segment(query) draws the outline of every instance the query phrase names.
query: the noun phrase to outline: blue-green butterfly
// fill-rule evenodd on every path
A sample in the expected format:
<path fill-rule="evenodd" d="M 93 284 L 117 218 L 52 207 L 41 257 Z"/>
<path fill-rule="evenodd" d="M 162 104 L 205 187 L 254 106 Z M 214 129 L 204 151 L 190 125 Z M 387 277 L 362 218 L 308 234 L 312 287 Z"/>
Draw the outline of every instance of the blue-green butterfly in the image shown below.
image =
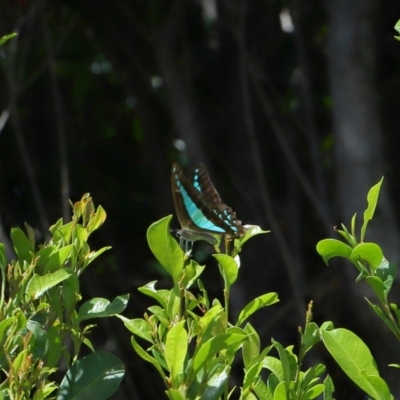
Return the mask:
<path fill-rule="evenodd" d="M 181 167 L 178 163 L 174 163 L 172 167 L 171 178 L 173 196 L 175 208 L 182 230 L 178 232 L 183 239 L 190 242 L 197 240 L 205 240 L 215 245 L 217 241 L 213 235 L 223 235 L 227 238 L 231 239 L 240 237 L 244 234 L 245 229 L 237 218 L 232 209 L 222 202 L 218 193 L 210 180 L 209 176 L 203 164 L 198 164 L 195 168 L 190 180 L 185 175 Z"/>

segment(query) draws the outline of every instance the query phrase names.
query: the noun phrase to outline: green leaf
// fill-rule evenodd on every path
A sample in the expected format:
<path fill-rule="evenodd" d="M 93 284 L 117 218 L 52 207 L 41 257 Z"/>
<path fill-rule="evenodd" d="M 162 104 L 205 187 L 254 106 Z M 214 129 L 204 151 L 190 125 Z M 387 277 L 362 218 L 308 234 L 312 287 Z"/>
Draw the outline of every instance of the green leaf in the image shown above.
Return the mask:
<path fill-rule="evenodd" d="M 19 374 L 19 371 L 22 365 L 25 361 L 28 355 L 28 351 L 26 350 L 22 350 L 15 358 L 12 363 L 13 367 L 13 371 L 15 374 Z"/>
<path fill-rule="evenodd" d="M 69 312 L 74 308 L 79 299 L 79 280 L 76 273 L 73 273 L 70 268 L 66 269 L 67 272 L 71 273 L 70 277 L 63 282 L 64 289 L 63 292 L 63 297 L 65 308 Z"/>
<path fill-rule="evenodd" d="M 326 367 L 322 364 L 318 364 L 308 369 L 304 374 L 302 382 L 302 387 L 307 389 L 308 391 L 309 386 L 313 386 L 313 382 L 319 378 L 321 374 L 325 373 Z"/>
<path fill-rule="evenodd" d="M 334 400 L 333 395 L 335 389 L 334 384 L 330 376 L 329 375 L 325 378 L 324 383 L 325 387 L 324 392 L 324 400 Z"/>
<path fill-rule="evenodd" d="M 261 308 L 271 305 L 279 301 L 277 293 L 272 292 L 272 293 L 265 294 L 255 298 L 246 305 L 240 313 L 238 319 L 237 326 L 239 326 L 248 318 L 255 312 Z"/>
<path fill-rule="evenodd" d="M 343 257 L 350 260 L 351 251 L 352 253 L 352 248 L 348 245 L 338 240 L 334 239 L 326 239 L 319 241 L 316 247 L 317 252 L 321 255 L 327 266 L 329 260 L 333 257 Z"/>
<path fill-rule="evenodd" d="M 333 229 L 344 238 L 345 238 L 348 243 L 349 243 L 350 247 L 354 247 L 357 245 L 357 241 L 354 235 L 350 234 L 347 229 L 345 225 L 342 222 L 341 226 L 343 230 L 339 229 L 336 227 Z M 352 231 L 354 231 L 354 227 L 353 226 L 355 223 L 356 214 L 355 214 L 352 219 L 351 222 L 352 226 L 351 227 Z"/>
<path fill-rule="evenodd" d="M 248 323 L 244 328 L 245 332 L 249 335 L 248 340 L 243 343 L 242 348 L 243 361 L 246 369 L 250 368 L 258 358 L 260 351 L 260 340 L 259 336 L 257 332 L 252 325 Z"/>
<path fill-rule="evenodd" d="M 259 377 L 263 364 L 261 360 L 260 362 L 256 363 L 253 365 L 248 369 L 246 369 L 245 374 L 243 381 L 243 386 L 242 390 L 244 395 L 247 395 L 256 382 L 256 381 Z M 247 398 L 247 396 L 246 397 L 243 398 Z"/>
<path fill-rule="evenodd" d="M 368 206 L 364 213 L 364 220 L 363 225 L 361 229 L 361 235 L 360 242 L 363 242 L 368 223 L 373 217 L 376 207 L 379 196 L 380 189 L 383 182 L 383 176 L 380 181 L 370 189 L 368 194 L 367 197 Z"/>
<path fill-rule="evenodd" d="M 182 371 L 188 348 L 188 335 L 184 327 L 185 321 L 181 321 L 176 325 L 171 328 L 168 333 L 165 345 L 165 357 L 169 370 L 171 374 L 172 383 L 174 387 L 179 387 L 178 376 Z"/>
<path fill-rule="evenodd" d="M 376 268 L 375 273 L 382 281 L 384 285 L 384 292 L 386 296 L 387 296 L 391 288 L 397 272 L 397 265 L 383 258 L 383 259 L 380 265 Z"/>
<path fill-rule="evenodd" d="M 120 360 L 113 354 L 101 351 L 89 355 L 79 360 L 70 368 L 60 385 L 57 395 L 57 400 L 94 400 L 92 399 L 100 400 L 107 399 L 117 390 L 125 372 L 124 366 Z"/>
<path fill-rule="evenodd" d="M 30 240 L 20 228 L 11 228 L 11 237 L 13 244 L 14 249 L 22 266 L 23 261 L 30 263 L 32 259 L 32 253 L 34 253 L 34 247 Z"/>
<path fill-rule="evenodd" d="M 112 248 L 110 247 L 112 246 L 107 246 L 95 251 L 93 251 L 85 255 L 84 260 L 85 260 L 84 262 L 83 269 L 84 269 L 102 254 Z"/>
<path fill-rule="evenodd" d="M 31 351 L 34 359 L 42 359 L 46 353 L 46 347 L 48 339 L 47 333 L 41 326 L 38 322 L 32 320 L 28 320 L 26 327 L 29 332 L 33 333 L 33 337 L 31 341 L 32 346 Z"/>
<path fill-rule="evenodd" d="M 187 289 L 189 289 L 192 285 L 199 277 L 204 270 L 206 266 L 199 265 L 195 260 L 191 259 L 189 263 L 186 267 L 184 273 L 183 279 L 181 281 L 181 285 Z"/>
<path fill-rule="evenodd" d="M 361 369 L 360 374 L 363 379 L 369 383 L 372 392 L 376 394 L 372 397 L 377 400 L 392 400 L 393 398 L 388 387 L 386 383 L 380 376 L 372 375 L 367 375 L 365 371 Z"/>
<path fill-rule="evenodd" d="M 149 355 L 136 341 L 133 335 L 131 338 L 131 342 L 132 346 L 136 352 L 141 358 L 150 363 L 155 367 L 160 374 L 164 382 L 166 383 L 166 377 L 164 372 L 162 368 L 157 360 Z"/>
<path fill-rule="evenodd" d="M 9 331 L 10 327 L 12 327 L 15 322 L 17 318 L 14 316 L 3 319 L 4 320 L 0 321 L 0 348 L 3 348 L 4 343 L 8 337 L 9 335 Z"/>
<path fill-rule="evenodd" d="M 64 245 L 70 244 L 72 235 L 72 231 L 76 226 L 74 221 L 72 221 L 64 225 L 63 226 L 63 221 L 64 220 L 60 219 L 54 225 L 49 228 L 50 231 L 53 235 L 53 242 L 58 243 L 61 241 Z"/>
<path fill-rule="evenodd" d="M 167 395 L 170 400 L 185 400 L 185 398 L 179 391 L 179 390 L 171 388 L 172 389 L 168 389 L 166 392 Z"/>
<path fill-rule="evenodd" d="M 303 346 L 303 351 L 305 355 L 314 345 L 320 341 L 319 330 L 319 329 L 316 323 L 311 322 L 306 325 L 306 327 L 305 331 L 302 335 L 301 338 L 301 342 Z"/>
<path fill-rule="evenodd" d="M 60 359 L 63 351 L 63 346 L 61 338 L 59 333 L 60 333 L 58 328 L 54 326 L 47 330 L 48 346 L 48 350 L 45 357 L 45 363 L 46 367 L 52 368 L 52 367 L 56 366 Z"/>
<path fill-rule="evenodd" d="M 106 213 L 104 209 L 103 209 L 101 205 L 99 205 L 95 213 L 91 215 L 91 217 L 87 226 L 87 229 L 89 233 L 91 233 L 99 228 L 104 222 L 106 218 Z"/>
<path fill-rule="evenodd" d="M 373 243 L 361 243 L 355 247 L 352 251 L 350 258 L 354 262 L 362 260 L 367 262 L 370 266 L 372 270 L 375 270 L 381 263 L 383 259 L 383 253 L 381 248 L 377 244 Z"/>
<path fill-rule="evenodd" d="M 279 382 L 285 380 L 284 375 L 282 363 L 278 358 L 270 356 L 266 356 L 263 361 L 263 367 L 272 372 L 273 374 Z"/>
<path fill-rule="evenodd" d="M 120 315 L 116 315 L 118 318 L 122 320 L 125 326 L 129 331 L 153 344 L 154 341 L 153 341 L 151 329 L 148 322 L 147 322 L 143 319 L 140 318 L 136 319 L 132 319 L 130 320 L 125 317 Z"/>
<path fill-rule="evenodd" d="M 296 368 L 293 368 L 293 355 L 287 350 L 289 349 L 284 349 L 282 345 L 278 342 L 277 342 L 272 339 L 272 342 L 274 346 L 277 350 L 278 351 L 280 360 L 282 364 L 282 368 L 286 390 L 287 391 L 290 383 L 294 377 L 294 375 Z"/>
<path fill-rule="evenodd" d="M 366 298 L 365 299 L 369 305 L 370 305 L 373 310 L 389 328 L 395 336 L 395 337 L 399 338 L 399 335 L 396 328 L 390 319 L 388 319 L 384 313 L 380 308 L 380 307 L 375 305 L 372 303 Z"/>
<path fill-rule="evenodd" d="M 250 239 L 255 236 L 262 234 L 270 233 L 270 231 L 266 231 L 261 229 L 259 226 L 253 225 L 245 225 L 246 230 L 245 231 L 244 235 L 239 238 L 240 239 L 235 239 L 235 247 L 238 251 L 235 253 L 239 253 L 244 244 L 245 243 Z"/>
<path fill-rule="evenodd" d="M 183 269 L 184 257 L 184 253 L 174 238 L 171 236 L 169 227 L 172 216 L 168 216 L 152 224 L 147 231 L 147 238 L 150 249 L 159 262 L 171 276 L 175 284 L 176 284 Z"/>
<path fill-rule="evenodd" d="M 33 228 L 28 224 L 25 221 L 24 224 L 27 234 L 28 238 L 34 247 L 35 247 L 35 232 Z"/>
<path fill-rule="evenodd" d="M 213 258 L 216 258 L 220 265 L 226 289 L 229 289 L 236 280 L 238 275 L 239 267 L 235 260 L 231 256 L 224 254 L 215 254 Z"/>
<path fill-rule="evenodd" d="M 266 400 L 273 400 L 273 396 L 267 385 L 260 379 L 256 384 L 254 388 L 255 393 L 256 393 L 259 399 Z"/>
<path fill-rule="evenodd" d="M 53 272 L 63 267 L 66 262 L 70 256 L 72 251 L 74 247 L 73 245 L 69 245 L 53 251 L 51 255 L 46 258 L 43 263 L 40 263 L 43 273 Z"/>
<path fill-rule="evenodd" d="M 372 376 L 380 376 L 374 359 L 369 349 L 361 339 L 351 331 L 344 329 L 336 329 L 331 331 L 321 331 L 321 336 L 326 348 L 342 369 L 354 383 L 371 396 L 376 399 L 380 399 L 381 397 L 376 397 L 376 392 L 370 381 L 367 377 Z M 360 373 L 364 370 L 364 374 Z"/>
<path fill-rule="evenodd" d="M 398 20 L 394 28 L 396 30 L 400 33 L 400 20 Z"/>
<path fill-rule="evenodd" d="M 45 293 L 51 288 L 57 285 L 61 282 L 67 279 L 71 274 L 63 269 L 58 270 L 58 271 L 41 276 L 36 274 L 31 278 L 27 285 L 26 293 L 30 298 L 37 299 Z"/>
<path fill-rule="evenodd" d="M 80 307 L 78 315 L 78 321 L 82 321 L 93 318 L 109 317 L 114 315 L 119 314 L 126 308 L 129 298 L 129 294 L 125 294 L 127 295 L 117 296 L 110 304 L 110 301 L 106 299 L 102 298 L 94 298 L 86 302 Z"/>
<path fill-rule="evenodd" d="M 18 33 L 12 33 L 5 35 L 0 38 L 0 45 L 2 45 L 8 41 L 9 40 L 18 35 L 16 34 Z"/>
<path fill-rule="evenodd" d="M 225 384 L 229 377 L 228 372 L 230 367 L 228 366 L 222 368 L 222 370 L 217 370 L 208 380 L 205 385 L 205 387 L 201 394 L 201 400 L 214 400 L 219 399 L 225 388 Z"/>
<path fill-rule="evenodd" d="M 336 232 L 346 239 L 349 244 L 352 248 L 356 246 L 357 245 L 357 241 L 355 235 L 354 237 L 354 233 L 352 234 L 349 233 L 345 225 L 342 222 L 341 226 L 343 230 L 335 228 Z M 355 229 L 355 221 L 356 215 L 355 213 L 353 217 L 351 220 L 351 229 L 353 233 Z"/>
<path fill-rule="evenodd" d="M 367 282 L 370 286 L 379 300 L 385 302 L 386 298 L 384 287 L 382 280 L 378 277 L 376 276 L 369 276 L 365 278 Z"/>
<path fill-rule="evenodd" d="M 317 384 L 311 387 L 303 394 L 301 398 L 305 400 L 311 400 L 316 398 L 321 394 L 323 393 L 325 388 L 324 384 L 320 383 L 321 384 Z"/>
<path fill-rule="evenodd" d="M 193 366 L 192 364 L 193 372 L 196 374 L 204 364 L 215 357 L 220 351 L 224 350 L 228 350 L 231 346 L 235 346 L 236 344 L 241 343 L 247 338 L 247 335 L 232 333 L 234 334 L 225 334 L 212 338 L 203 344 L 195 356 L 193 360 Z"/>
<path fill-rule="evenodd" d="M 156 290 L 154 285 L 158 282 L 156 281 L 152 281 L 145 285 L 146 286 L 140 287 L 139 286 L 138 291 L 157 300 L 162 307 L 166 309 L 167 305 L 169 295 L 169 291 L 167 290 Z"/>
<path fill-rule="evenodd" d="M 157 306 L 152 306 L 148 307 L 148 310 L 155 315 L 158 319 L 165 327 L 169 327 L 170 323 L 170 321 L 165 310 L 159 306 L 155 305 Z"/>
<path fill-rule="evenodd" d="M 274 395 L 273 399 L 276 400 L 286 400 L 288 399 L 285 382 L 280 382 L 276 387 L 274 391 Z"/>

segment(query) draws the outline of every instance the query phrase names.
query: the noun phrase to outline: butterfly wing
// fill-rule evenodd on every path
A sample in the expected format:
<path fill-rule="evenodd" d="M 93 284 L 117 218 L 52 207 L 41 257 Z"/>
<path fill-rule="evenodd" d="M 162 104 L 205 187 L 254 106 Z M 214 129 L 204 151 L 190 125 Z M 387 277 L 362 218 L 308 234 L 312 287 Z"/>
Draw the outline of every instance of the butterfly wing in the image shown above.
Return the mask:
<path fill-rule="evenodd" d="M 171 178 L 174 202 L 179 221 L 183 229 L 200 232 L 204 231 L 216 234 L 222 234 L 232 238 L 239 237 L 244 233 L 244 229 L 232 209 L 222 202 L 218 193 L 213 185 L 203 164 L 198 164 L 195 169 L 191 181 L 187 179 L 178 163 L 173 163 Z"/>

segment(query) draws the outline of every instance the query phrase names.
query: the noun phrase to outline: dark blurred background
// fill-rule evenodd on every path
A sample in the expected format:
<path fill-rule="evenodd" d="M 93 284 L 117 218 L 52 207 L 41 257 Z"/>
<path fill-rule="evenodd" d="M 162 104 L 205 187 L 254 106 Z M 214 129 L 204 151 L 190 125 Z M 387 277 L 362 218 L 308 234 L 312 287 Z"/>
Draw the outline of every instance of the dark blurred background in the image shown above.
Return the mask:
<path fill-rule="evenodd" d="M 400 183 L 395 169 L 399 167 L 400 87 L 400 43 L 394 39 L 394 25 L 400 17 L 399 0 L 294 0 L 189 0 L 185 1 L 137 0 L 0 0 L 0 36 L 16 31 L 19 36 L 0 48 L 0 238 L 10 249 L 8 235 L 10 228 L 26 221 L 37 230 L 39 241 L 45 241 L 47 227 L 61 217 L 70 218 L 69 198 L 77 202 L 86 191 L 109 213 L 105 225 L 91 238 L 94 249 L 108 244 L 113 246 L 84 273 L 82 286 L 85 297 L 112 297 L 129 292 L 132 296 L 125 314 L 129 318 L 141 317 L 151 303 L 136 288 L 157 279 L 159 289 L 171 284 L 152 256 L 146 242 L 146 229 L 153 221 L 173 212 L 169 170 L 174 160 L 188 167 L 203 161 L 223 200 L 235 210 L 240 220 L 273 231 L 248 242 L 241 255 L 242 267 L 233 292 L 232 318 L 251 298 L 273 290 L 279 293 L 281 303 L 257 313 L 252 320 L 266 347 L 272 337 L 286 345 L 298 343 L 297 327 L 303 324 L 307 302 L 313 299 L 315 322 L 333 321 L 336 326 L 354 330 L 369 345 L 396 399 L 400 397 L 399 373 L 386 365 L 400 362 L 400 346 L 362 298 L 372 294 L 362 283 L 354 284 L 356 274 L 351 265 L 334 262 L 327 268 L 314 249 L 319 239 L 336 236 L 333 227 L 343 222 L 348 225 L 350 217 L 357 211 L 360 227 L 368 189 L 384 175 L 385 180 L 377 214 L 366 237 L 370 241 L 379 241 L 388 260 L 400 262 L 398 219 Z M 129 334 L 117 319 L 104 319 L 92 335 L 97 348 L 112 351 L 122 359 L 127 369 L 126 376 L 114 400 L 162 398 L 164 389 L 156 372 L 133 353 Z M 335 382 L 337 399 L 361 399 L 365 398 L 334 364 L 320 345 L 308 358 L 308 363 L 325 362 Z M 195 256 L 207 265 L 204 280 L 213 297 L 221 295 L 222 283 L 206 245 L 196 243 Z M 234 384 L 241 385 L 241 365 L 234 372 Z M 400 301 L 398 284 L 392 291 L 392 301 Z"/>

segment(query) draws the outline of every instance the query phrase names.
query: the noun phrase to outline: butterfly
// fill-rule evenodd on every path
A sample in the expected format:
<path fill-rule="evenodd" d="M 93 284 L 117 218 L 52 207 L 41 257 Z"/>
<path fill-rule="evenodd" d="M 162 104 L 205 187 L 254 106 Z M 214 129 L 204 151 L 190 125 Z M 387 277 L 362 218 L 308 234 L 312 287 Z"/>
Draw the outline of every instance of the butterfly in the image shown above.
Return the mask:
<path fill-rule="evenodd" d="M 171 177 L 172 191 L 175 208 L 182 230 L 177 233 L 185 240 L 192 242 L 196 240 L 206 240 L 212 244 L 217 239 L 211 234 L 223 235 L 227 238 L 231 239 L 240 237 L 244 234 L 245 230 L 240 220 L 238 220 L 232 209 L 222 202 L 219 195 L 211 181 L 204 165 L 200 163 L 196 166 L 190 180 L 186 177 L 179 163 L 174 163 L 172 167 Z"/>

